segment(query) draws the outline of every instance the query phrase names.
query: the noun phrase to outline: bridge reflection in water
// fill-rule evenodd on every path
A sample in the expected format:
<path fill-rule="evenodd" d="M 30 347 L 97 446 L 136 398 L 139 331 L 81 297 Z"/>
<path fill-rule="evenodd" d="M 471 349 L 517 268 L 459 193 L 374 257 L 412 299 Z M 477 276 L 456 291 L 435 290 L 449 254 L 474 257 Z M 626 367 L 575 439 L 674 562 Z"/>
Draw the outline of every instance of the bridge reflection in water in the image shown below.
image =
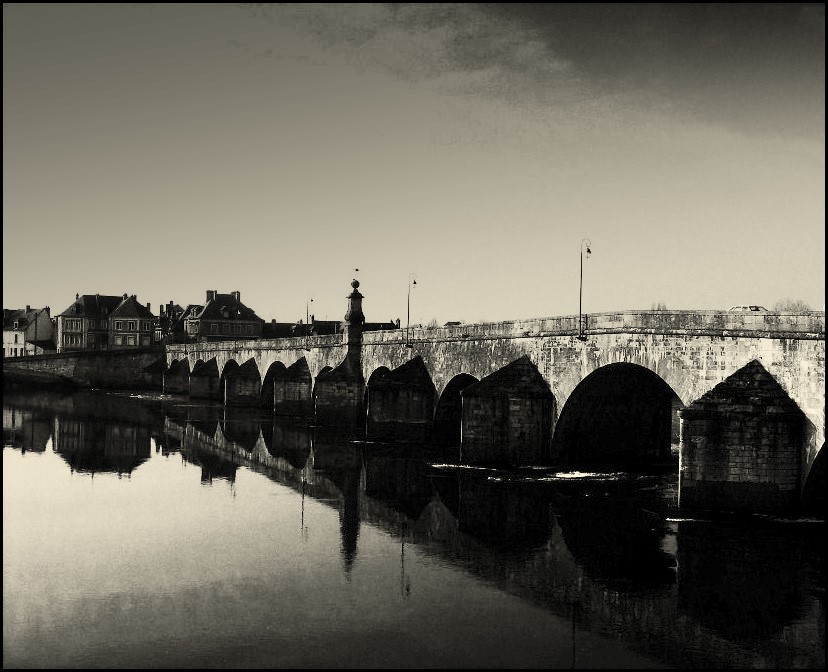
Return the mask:
<path fill-rule="evenodd" d="M 557 475 L 546 471 L 478 469 L 444 466 L 445 449 L 439 444 L 356 442 L 339 429 L 315 426 L 313 416 L 277 415 L 272 410 L 170 400 L 140 401 L 119 396 L 80 394 L 62 397 L 28 394 L 24 396 L 4 395 L 4 443 L 9 450 L 45 452 L 50 438 L 53 449 L 75 472 L 133 474 L 152 457 L 152 444 L 160 455 L 176 455 L 201 469 L 201 484 L 236 488 L 239 470 L 256 472 L 302 497 L 302 531 L 307 534 L 304 501 L 317 501 L 338 511 L 342 571 L 348 577 L 360 560 L 360 535 L 366 525 L 400 540 L 400 593 L 404 598 L 418 592 L 405 565 L 414 548 L 427 557 L 457 568 L 487 585 L 572 622 L 573 636 L 606 636 L 667 666 L 718 667 L 824 667 L 824 525 L 814 521 L 781 521 L 757 517 L 712 521 L 675 519 L 676 475 L 638 474 Z"/>

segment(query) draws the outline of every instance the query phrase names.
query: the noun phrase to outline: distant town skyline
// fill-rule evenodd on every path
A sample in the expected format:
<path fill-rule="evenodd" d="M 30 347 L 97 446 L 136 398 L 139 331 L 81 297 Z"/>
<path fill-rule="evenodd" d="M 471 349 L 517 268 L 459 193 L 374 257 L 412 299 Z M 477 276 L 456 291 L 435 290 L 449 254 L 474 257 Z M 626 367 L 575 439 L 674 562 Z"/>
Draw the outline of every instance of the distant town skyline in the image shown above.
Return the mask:
<path fill-rule="evenodd" d="M 632 309 L 716 309 L 797 299 L 824 310 L 825 247 L 824 158 L 824 4 L 618 4 L 238 5 L 5 3 L 4 10 L 4 152 L 3 307 L 50 306 L 53 316 L 71 305 L 76 294 L 135 294 L 144 305 L 203 303 L 206 290 L 240 291 L 242 302 L 266 320 L 304 320 L 309 299 L 317 319 L 342 319 L 352 277 L 359 278 L 368 321 L 405 320 L 410 273 L 418 279 L 411 295 L 411 322 L 490 321 L 578 314 L 580 241 L 589 237 L 593 254 L 584 264 L 583 303 L 585 313 Z"/>

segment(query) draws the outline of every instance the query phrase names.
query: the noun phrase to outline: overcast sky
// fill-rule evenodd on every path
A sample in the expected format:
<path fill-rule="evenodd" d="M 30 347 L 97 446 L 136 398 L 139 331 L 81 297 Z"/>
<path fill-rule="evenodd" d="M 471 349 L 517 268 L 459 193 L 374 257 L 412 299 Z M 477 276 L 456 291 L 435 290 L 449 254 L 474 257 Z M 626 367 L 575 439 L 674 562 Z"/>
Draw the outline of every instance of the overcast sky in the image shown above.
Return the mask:
<path fill-rule="evenodd" d="M 491 321 L 578 313 L 580 240 L 591 239 L 593 255 L 584 262 L 584 311 L 647 309 L 659 302 L 671 309 L 710 309 L 795 298 L 825 309 L 824 5 L 437 4 L 433 5 L 47 5 L 6 3 L 3 12 L 3 306 L 48 305 L 58 314 L 80 294 L 136 294 L 142 303 L 202 303 L 206 290 L 240 291 L 242 300 L 265 319 L 303 319 L 308 298 L 318 319 L 342 319 L 352 277 L 360 278 L 367 320 L 405 319 L 409 274 L 416 273 L 417 286 L 411 293 L 411 321 Z"/>

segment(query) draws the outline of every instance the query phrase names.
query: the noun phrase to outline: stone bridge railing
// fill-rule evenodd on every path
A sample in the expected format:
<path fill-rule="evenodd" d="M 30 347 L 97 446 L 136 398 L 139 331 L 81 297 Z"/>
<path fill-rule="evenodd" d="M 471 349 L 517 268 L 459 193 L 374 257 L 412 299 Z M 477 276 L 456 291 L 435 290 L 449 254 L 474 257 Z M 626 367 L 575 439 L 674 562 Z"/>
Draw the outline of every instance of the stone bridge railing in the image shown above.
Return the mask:
<path fill-rule="evenodd" d="M 825 311 L 813 311 L 805 313 L 786 313 L 754 312 L 748 313 L 713 311 L 622 311 L 586 314 L 586 329 L 588 333 L 646 333 L 738 336 L 747 331 L 753 337 L 796 338 L 824 339 L 825 329 Z M 578 331 L 578 315 L 476 324 L 464 324 L 433 328 L 415 327 L 411 329 L 411 339 L 417 341 L 473 340 L 564 335 L 576 335 Z M 405 337 L 405 330 L 364 332 L 362 341 L 366 344 L 396 342 Z"/>

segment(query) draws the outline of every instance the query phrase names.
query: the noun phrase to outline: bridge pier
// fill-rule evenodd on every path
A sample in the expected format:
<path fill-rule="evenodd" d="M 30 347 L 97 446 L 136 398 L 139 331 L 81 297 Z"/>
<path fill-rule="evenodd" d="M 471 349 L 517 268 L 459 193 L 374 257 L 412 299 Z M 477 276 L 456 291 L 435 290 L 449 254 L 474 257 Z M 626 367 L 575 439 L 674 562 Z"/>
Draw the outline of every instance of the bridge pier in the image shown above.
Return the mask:
<path fill-rule="evenodd" d="M 554 419 L 556 408 L 555 399 L 548 385 L 529 358 L 525 356 L 462 390 L 462 462 L 470 464 L 501 463 L 512 465 L 540 465 L 549 463 Z"/>
<path fill-rule="evenodd" d="M 272 380 L 273 390 L 272 403 L 274 411 L 277 415 L 313 415 L 313 381 L 306 361 L 303 357 L 285 370 L 282 375 L 274 375 Z"/>
<path fill-rule="evenodd" d="M 223 401 L 226 406 L 243 406 L 258 407 L 260 403 L 261 382 L 255 362 L 251 359 L 240 367 L 233 367 L 225 374 L 223 382 Z"/>
<path fill-rule="evenodd" d="M 759 362 L 754 360 L 680 412 L 681 432 L 679 481 L 679 509 L 720 509 L 784 513 L 798 508 L 801 474 L 801 460 L 807 419 L 781 387 Z"/>
<path fill-rule="evenodd" d="M 221 401 L 223 397 L 218 369 L 216 359 L 212 358 L 208 363 L 200 362 L 196 364 L 190 376 L 189 387 L 189 394 L 191 398 Z"/>
<path fill-rule="evenodd" d="M 353 290 L 348 297 L 348 308 L 342 324 L 347 350 L 344 360 L 335 368 L 318 376 L 314 392 L 314 408 L 317 424 L 331 426 L 347 427 L 350 432 L 360 436 L 364 436 L 364 409 L 363 405 L 365 382 L 361 367 L 362 329 L 365 320 L 361 305 L 363 295 L 358 291 L 359 283 L 356 279 L 351 282 Z"/>
<path fill-rule="evenodd" d="M 385 370 L 378 375 L 372 376 L 367 387 L 366 422 L 366 439 L 378 441 L 405 441 L 422 443 L 431 440 L 436 394 L 436 390 L 421 357 L 418 356 L 392 371 Z"/>

